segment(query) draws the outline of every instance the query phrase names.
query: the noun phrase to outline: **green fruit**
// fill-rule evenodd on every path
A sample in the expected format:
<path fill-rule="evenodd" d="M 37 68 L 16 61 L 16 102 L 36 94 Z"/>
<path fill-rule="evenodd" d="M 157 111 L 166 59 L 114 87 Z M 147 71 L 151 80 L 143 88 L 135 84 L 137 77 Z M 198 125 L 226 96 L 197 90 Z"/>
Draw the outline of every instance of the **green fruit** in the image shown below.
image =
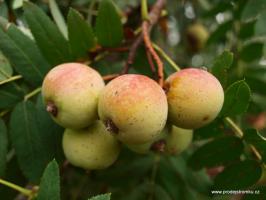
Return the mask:
<path fill-rule="evenodd" d="M 193 136 L 193 130 L 184 129 L 174 126 L 168 127 L 170 126 L 166 126 L 157 139 L 154 140 L 150 142 L 142 144 L 128 145 L 127 146 L 129 149 L 137 153 L 144 154 L 146 154 L 150 152 L 157 152 L 169 154 L 173 154 L 177 155 L 184 151 L 191 144 Z"/>
<path fill-rule="evenodd" d="M 170 122 L 178 127 L 189 129 L 194 129 L 199 128 L 209 123 L 215 119 L 219 113 L 223 105 L 224 99 L 224 94 L 223 89 L 220 83 L 213 75 L 206 71 L 201 69 L 191 68 L 187 68 L 189 69 L 184 69 L 169 76 L 165 83 L 165 87 L 167 91 L 167 97 L 169 109 L 168 117 Z"/>
<path fill-rule="evenodd" d="M 100 92 L 104 87 L 104 82 L 102 78 L 98 72 L 91 68 L 85 65 L 77 63 L 66 63 L 57 66 L 50 71 L 46 76 L 43 82 L 42 89 L 42 93 L 44 101 L 45 102 L 47 111 L 51 114 L 52 118 L 60 125 L 66 128 L 71 128 L 76 129 L 85 128 L 98 118 L 97 111 L 98 97 Z"/>
<path fill-rule="evenodd" d="M 168 133 L 166 132 L 168 131 L 167 128 L 164 128 L 161 132 L 157 137 L 158 138 L 153 139 L 152 141 L 141 144 L 130 144 L 126 145 L 129 149 L 137 153 L 142 154 L 146 154 L 150 152 L 163 152 L 165 148 L 165 141 L 164 139 Z"/>
<path fill-rule="evenodd" d="M 185 129 L 180 128 L 175 126 L 172 126 L 169 131 L 165 139 L 166 143 L 165 150 L 166 153 L 173 154 L 177 155 L 181 153 L 188 148 L 192 141 L 193 137 L 193 130 Z"/>
<path fill-rule="evenodd" d="M 204 48 L 205 45 L 209 37 L 209 33 L 208 31 L 202 24 L 198 23 L 195 23 L 189 26 L 188 27 L 186 31 L 186 37 L 188 44 L 189 49 L 192 51 L 196 52 Z"/>
<path fill-rule="evenodd" d="M 164 127 L 167 119 L 168 108 L 166 96 L 162 88 L 153 80 L 145 76 L 141 75 L 127 74 L 128 75 L 123 75 L 109 82 L 101 94 L 99 98 L 98 110 L 100 118 L 105 124 L 108 130 L 112 132 L 121 142 L 128 144 L 142 144 L 153 140 L 158 137 L 158 136 Z"/>
<path fill-rule="evenodd" d="M 113 164 L 117 160 L 120 150 L 120 145 L 118 141 L 108 132 L 106 130 L 104 126 L 101 121 L 95 121 L 92 125 L 87 128 L 82 130 L 78 130 L 66 129 L 64 133 L 63 140 L 63 147 L 64 153 L 68 161 L 75 166 L 83 168 L 87 170 L 102 169 L 106 168 Z"/>

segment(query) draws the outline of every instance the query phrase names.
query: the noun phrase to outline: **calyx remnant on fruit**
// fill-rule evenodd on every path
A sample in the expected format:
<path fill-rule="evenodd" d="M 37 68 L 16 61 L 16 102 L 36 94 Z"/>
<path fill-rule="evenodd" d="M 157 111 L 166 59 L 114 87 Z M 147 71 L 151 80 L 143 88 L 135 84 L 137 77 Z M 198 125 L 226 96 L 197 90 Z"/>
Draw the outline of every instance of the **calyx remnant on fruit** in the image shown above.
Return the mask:
<path fill-rule="evenodd" d="M 111 119 L 107 119 L 107 121 L 106 119 L 104 123 L 106 127 L 106 130 L 112 133 L 118 134 L 119 132 L 119 130 Z"/>
<path fill-rule="evenodd" d="M 162 88 L 153 80 L 146 76 L 134 74 L 126 74 L 114 79 L 104 88 L 99 97 L 98 111 L 100 119 L 105 123 L 107 130 L 116 133 L 115 137 L 122 142 L 128 144 L 142 144 L 151 141 L 156 138 L 164 127 L 167 119 L 168 108 L 166 96 Z"/>
<path fill-rule="evenodd" d="M 48 100 L 46 107 L 46 111 L 48 112 L 55 117 L 57 116 L 58 110 L 56 106 L 53 102 L 49 101 Z"/>
<path fill-rule="evenodd" d="M 166 141 L 163 139 L 159 139 L 161 140 L 156 141 L 151 145 L 150 150 L 151 150 L 155 152 L 161 152 L 161 153 L 165 151 Z"/>
<path fill-rule="evenodd" d="M 46 105 L 46 109 L 51 115 L 54 121 L 55 121 L 60 125 L 66 128 L 79 129 L 84 128 L 88 126 L 95 121 L 98 117 L 97 112 L 98 98 L 99 94 L 104 87 L 104 82 L 102 78 L 99 73 L 95 70 L 85 65 L 78 63 L 65 63 L 55 67 L 51 70 L 48 73 L 44 79 L 42 86 L 42 94 L 44 101 Z"/>

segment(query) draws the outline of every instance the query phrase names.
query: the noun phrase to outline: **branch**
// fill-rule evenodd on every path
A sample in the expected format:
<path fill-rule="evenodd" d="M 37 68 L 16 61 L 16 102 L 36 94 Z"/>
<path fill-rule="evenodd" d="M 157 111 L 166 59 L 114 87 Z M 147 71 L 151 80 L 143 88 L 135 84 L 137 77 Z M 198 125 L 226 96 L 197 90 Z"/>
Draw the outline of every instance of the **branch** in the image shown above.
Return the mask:
<path fill-rule="evenodd" d="M 160 17 L 161 12 L 166 3 L 166 0 L 157 0 L 153 7 L 152 8 L 149 14 L 149 24 L 147 28 L 148 30 L 148 34 L 149 34 L 153 26 L 156 24 Z M 128 73 L 130 66 L 131 65 L 132 65 L 135 59 L 137 49 L 142 42 L 143 40 L 143 34 L 140 34 L 135 40 L 129 50 L 129 53 L 128 58 L 125 64 L 124 68 L 121 73 L 122 74 Z"/>
<path fill-rule="evenodd" d="M 152 73 L 155 79 L 156 77 L 157 79 L 156 75 L 156 71 L 155 66 L 153 62 L 151 53 L 149 52 L 147 48 L 146 49 L 146 53 L 147 59 L 151 69 Z"/>
<path fill-rule="evenodd" d="M 103 76 L 103 80 L 106 81 L 112 80 L 113 79 L 119 76 L 119 74 L 111 74 Z"/>
<path fill-rule="evenodd" d="M 153 57 L 156 63 L 157 63 L 158 71 L 158 82 L 160 86 L 163 86 L 164 78 L 163 67 L 163 63 L 158 55 L 154 49 L 152 45 L 152 43 L 149 36 L 149 23 L 148 21 L 144 21 L 142 24 L 142 29 L 143 37 L 146 47 L 149 51 Z"/>
<path fill-rule="evenodd" d="M 154 43 L 152 43 L 153 48 L 169 63 L 176 71 L 180 71 L 181 70 L 179 66 L 162 50 L 164 49 L 162 49 L 157 45 Z"/>

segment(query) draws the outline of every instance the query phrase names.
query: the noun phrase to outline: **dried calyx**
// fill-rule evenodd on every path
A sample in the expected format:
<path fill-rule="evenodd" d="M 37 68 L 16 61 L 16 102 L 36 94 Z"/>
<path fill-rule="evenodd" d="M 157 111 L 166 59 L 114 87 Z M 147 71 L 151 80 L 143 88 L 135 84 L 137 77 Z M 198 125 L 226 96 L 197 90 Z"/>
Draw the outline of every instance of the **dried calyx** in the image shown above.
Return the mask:
<path fill-rule="evenodd" d="M 52 101 L 48 101 L 46 107 L 46 111 L 48 112 L 55 117 L 57 116 L 58 112 L 58 110 L 56 106 Z"/>

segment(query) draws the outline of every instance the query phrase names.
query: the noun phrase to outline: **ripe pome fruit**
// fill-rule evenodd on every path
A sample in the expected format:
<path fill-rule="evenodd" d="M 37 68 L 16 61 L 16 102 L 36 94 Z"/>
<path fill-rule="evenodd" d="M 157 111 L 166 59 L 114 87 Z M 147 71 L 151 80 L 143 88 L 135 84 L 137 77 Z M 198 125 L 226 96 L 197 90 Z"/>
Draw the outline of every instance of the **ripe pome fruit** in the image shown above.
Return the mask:
<path fill-rule="evenodd" d="M 205 45 L 209 37 L 209 34 L 207 30 L 202 24 L 198 23 L 194 23 L 189 26 L 188 27 L 186 31 L 186 37 L 188 44 L 189 49 L 196 52 L 202 49 Z"/>
<path fill-rule="evenodd" d="M 68 128 L 78 129 L 86 127 L 90 124 L 97 119 L 97 111 L 98 97 L 100 92 L 104 87 L 104 83 L 102 78 L 98 72 L 91 68 L 85 65 L 77 63 L 66 63 L 57 66 L 50 71 L 46 76 L 43 82 L 42 89 L 42 93 L 45 104 L 47 110 L 51 115 L 54 120 L 63 127 Z"/>
<path fill-rule="evenodd" d="M 66 129 L 63 136 L 63 147 L 64 153 L 68 161 L 75 166 L 83 168 L 88 170 L 99 169 L 103 169 L 108 167 L 113 164 L 116 160 L 119 154 L 120 150 L 120 145 L 118 141 L 107 131 L 106 131 L 105 127 L 101 121 L 95 121 L 92 125 L 85 129 L 79 130 Z"/>
<path fill-rule="evenodd" d="M 173 125 L 169 129 L 169 131 L 165 139 L 166 143 L 165 150 L 166 153 L 173 154 L 179 154 L 188 148 L 188 147 L 191 143 L 193 138 L 193 130 L 188 129 L 184 129 L 177 127 Z"/>
<path fill-rule="evenodd" d="M 169 119 L 171 123 L 179 127 L 187 129 L 193 129 L 201 127 L 207 124 L 215 119 L 219 113 L 222 107 L 224 100 L 224 94 L 223 89 L 220 83 L 213 75 L 203 69 L 189 68 L 188 69 L 184 69 L 169 76 L 166 81 L 165 85 L 167 92 L 167 97 L 169 108 Z"/>
<path fill-rule="evenodd" d="M 142 144 L 153 140 L 158 136 L 165 125 L 167 117 L 168 108 L 166 96 L 161 87 L 153 80 L 143 75 L 127 74 L 128 75 L 123 75 L 109 82 L 100 95 L 99 100 L 98 110 L 100 118 L 105 124 L 108 130 L 110 130 L 121 141 L 127 144 Z"/>

